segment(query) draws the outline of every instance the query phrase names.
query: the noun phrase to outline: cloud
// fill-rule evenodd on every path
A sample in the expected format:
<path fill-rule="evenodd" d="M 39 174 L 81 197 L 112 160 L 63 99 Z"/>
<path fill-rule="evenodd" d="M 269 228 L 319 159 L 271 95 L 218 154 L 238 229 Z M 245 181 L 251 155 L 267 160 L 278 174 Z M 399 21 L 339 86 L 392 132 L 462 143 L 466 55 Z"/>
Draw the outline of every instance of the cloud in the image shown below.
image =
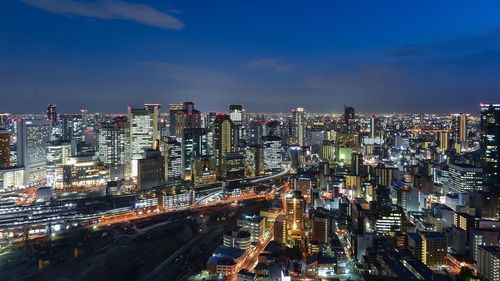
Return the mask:
<path fill-rule="evenodd" d="M 185 24 L 175 17 L 146 5 L 115 0 L 103 0 L 88 2 L 82 2 L 74 0 L 21 0 L 25 3 L 35 7 L 52 13 L 73 16 L 80 16 L 97 19 L 117 19 L 131 21 L 146 25 L 153 26 L 165 29 L 183 29 Z"/>
<path fill-rule="evenodd" d="M 291 71 L 294 67 L 294 65 L 286 64 L 282 63 L 280 58 L 262 58 L 258 59 L 252 60 L 246 64 L 248 67 L 254 69 L 269 69 L 275 72 L 287 72 Z"/>

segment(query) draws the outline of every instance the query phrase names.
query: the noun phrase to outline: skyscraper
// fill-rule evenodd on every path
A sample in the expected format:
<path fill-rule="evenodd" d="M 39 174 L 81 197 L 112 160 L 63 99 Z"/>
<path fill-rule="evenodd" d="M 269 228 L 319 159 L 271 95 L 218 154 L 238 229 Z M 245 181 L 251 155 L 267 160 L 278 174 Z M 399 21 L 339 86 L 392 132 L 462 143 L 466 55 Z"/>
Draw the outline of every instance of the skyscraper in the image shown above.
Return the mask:
<path fill-rule="evenodd" d="M 137 160 L 143 158 L 145 150 L 153 148 L 154 143 L 159 137 L 158 126 L 157 128 L 158 121 L 159 107 L 155 106 L 145 106 L 145 109 L 136 109 L 129 107 L 128 110 L 128 117 L 130 129 L 130 159 L 132 160 L 131 167 L 132 175 L 137 176 Z"/>
<path fill-rule="evenodd" d="M 263 140 L 263 148 L 264 168 L 265 172 L 272 172 L 279 171 L 281 168 L 282 159 L 281 150 L 281 138 L 276 136 L 266 136 L 262 138 Z"/>
<path fill-rule="evenodd" d="M 201 128 L 201 114 L 195 107 L 194 103 L 190 101 L 182 103 L 182 107 L 181 110 L 179 104 L 170 104 L 170 128 L 171 136 L 174 136 L 178 138 L 182 138 L 183 134 L 183 130 L 186 128 Z"/>
<path fill-rule="evenodd" d="M 216 165 L 218 169 L 218 176 L 222 176 L 222 170 L 224 158 L 226 153 L 233 151 L 233 137 L 232 135 L 233 131 L 232 129 L 233 125 L 229 115 L 219 114 L 216 118 L 214 125 L 213 140 L 213 155 L 216 160 Z"/>
<path fill-rule="evenodd" d="M 170 104 L 169 107 L 169 128 L 170 136 L 176 136 L 177 134 L 177 129 L 178 123 L 181 122 L 177 119 L 180 119 L 183 107 L 183 105 L 179 103 L 175 103 L 177 104 Z"/>
<path fill-rule="evenodd" d="M 25 166 L 25 184 L 27 185 L 39 183 L 43 183 L 46 178 L 46 155 L 47 145 L 51 130 L 51 124 L 46 120 L 37 119 L 33 120 L 28 120 L 23 119 L 18 120 L 17 137 L 17 156 L 18 166 Z"/>
<path fill-rule="evenodd" d="M 0 128 L 0 168 L 6 168 L 10 166 L 10 133 L 7 129 Z"/>
<path fill-rule="evenodd" d="M 58 123 L 57 112 L 57 108 L 55 104 L 49 104 L 47 108 L 47 120 L 49 120 L 53 126 L 57 124 Z"/>
<path fill-rule="evenodd" d="M 305 122 L 304 118 L 305 112 L 304 108 L 297 108 L 292 111 L 293 122 L 292 127 L 293 143 L 300 145 L 298 146 L 303 146 L 304 144 L 305 126 Z"/>
<path fill-rule="evenodd" d="M 453 143 L 454 147 L 459 151 L 461 150 L 462 146 L 466 143 L 467 137 L 467 117 L 465 113 L 461 113 L 459 114 L 454 114 L 453 117 L 452 127 Z"/>
<path fill-rule="evenodd" d="M 185 128 L 184 131 L 182 141 L 182 155 L 183 175 L 185 180 L 191 180 L 192 176 L 192 166 L 194 158 L 200 158 L 208 156 L 209 152 L 208 149 L 207 130 L 203 128 Z"/>
<path fill-rule="evenodd" d="M 300 191 L 295 190 L 288 194 L 285 199 L 285 212 L 288 217 L 288 224 L 291 228 L 292 232 L 297 232 L 301 233 L 304 229 L 304 222 L 305 202 L 303 197 Z"/>
<path fill-rule="evenodd" d="M 112 123 L 103 124 L 99 130 L 98 139 L 98 154 L 101 161 L 109 166 L 111 179 L 120 178 L 124 178 L 126 173 L 126 164 L 128 167 L 129 161 L 129 143 L 128 139 L 130 126 L 129 128 L 127 116 L 115 117 Z"/>
<path fill-rule="evenodd" d="M 349 125 L 350 121 L 351 120 L 355 118 L 355 111 L 354 107 L 345 107 L 344 110 L 344 123 L 347 125 Z"/>
<path fill-rule="evenodd" d="M 235 147 L 240 146 L 240 139 L 244 138 L 243 137 L 243 106 L 241 105 L 230 105 L 229 108 L 229 114 L 230 118 L 233 123 L 233 142 Z"/>
<path fill-rule="evenodd" d="M 481 111 L 480 128 L 481 142 L 480 146 L 482 163 L 484 176 L 484 184 L 491 187 L 500 185 L 500 141 L 500 104 L 481 104 Z"/>

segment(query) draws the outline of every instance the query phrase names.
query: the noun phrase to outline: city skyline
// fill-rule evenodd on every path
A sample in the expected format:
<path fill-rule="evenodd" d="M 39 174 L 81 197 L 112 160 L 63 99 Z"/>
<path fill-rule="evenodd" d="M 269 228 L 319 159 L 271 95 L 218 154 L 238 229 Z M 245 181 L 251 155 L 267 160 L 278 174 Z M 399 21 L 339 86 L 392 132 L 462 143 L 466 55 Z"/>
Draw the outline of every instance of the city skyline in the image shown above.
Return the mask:
<path fill-rule="evenodd" d="M 93 112 L 123 112 L 127 105 L 138 105 L 153 101 L 166 105 L 181 100 L 194 100 L 202 112 L 223 111 L 228 103 L 244 104 L 248 112 L 287 112 L 292 108 L 303 107 L 312 112 L 341 112 L 344 104 L 355 105 L 359 112 L 429 112 L 442 113 L 461 112 L 474 113 L 481 102 L 494 102 L 500 87 L 495 71 L 500 65 L 498 44 L 500 23 L 494 15 L 500 4 L 492 1 L 477 5 L 464 2 L 444 2 L 413 5 L 405 3 L 350 5 L 345 2 L 319 2 L 313 5 L 297 2 L 285 5 L 260 2 L 252 5 L 228 2 L 211 5 L 207 3 L 148 1 L 140 3 L 128 1 L 25 0 L 2 3 L 0 37 L 1 80 L 0 91 L 5 96 L 0 110 L 15 113 L 35 113 L 43 111 L 35 105 L 55 103 L 65 112 L 77 112 L 82 106 Z M 20 17 L 30 19 L 19 22 Z"/>

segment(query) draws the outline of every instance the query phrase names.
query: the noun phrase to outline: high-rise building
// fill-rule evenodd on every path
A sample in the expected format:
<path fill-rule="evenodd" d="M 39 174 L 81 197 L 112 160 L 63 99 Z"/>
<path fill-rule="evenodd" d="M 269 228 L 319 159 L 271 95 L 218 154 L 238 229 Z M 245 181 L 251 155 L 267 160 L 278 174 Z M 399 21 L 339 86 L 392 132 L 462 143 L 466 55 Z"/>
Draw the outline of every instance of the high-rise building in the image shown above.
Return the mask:
<path fill-rule="evenodd" d="M 171 137 L 169 138 L 163 138 L 160 143 L 160 150 L 162 155 L 165 159 L 165 180 L 168 186 L 172 186 L 178 184 L 182 181 L 182 145 L 175 138 Z"/>
<path fill-rule="evenodd" d="M 222 178 L 228 180 L 240 179 L 244 178 L 245 174 L 245 151 L 234 151 L 232 152 L 226 152 L 223 159 L 222 166 Z"/>
<path fill-rule="evenodd" d="M 310 222 L 311 230 L 309 240 L 315 242 L 328 244 L 330 240 L 331 224 L 331 219 L 325 214 L 316 211 L 311 214 L 311 218 Z"/>
<path fill-rule="evenodd" d="M 18 166 L 25 166 L 25 185 L 37 184 L 44 183 L 46 178 L 46 157 L 47 143 L 48 143 L 51 131 L 51 124 L 46 120 L 37 119 L 33 120 L 28 120 L 23 119 L 18 120 L 17 135 L 17 154 Z"/>
<path fill-rule="evenodd" d="M 477 266 L 479 274 L 487 280 L 496 281 L 500 280 L 500 247 L 496 246 L 478 246 L 478 253 Z"/>
<path fill-rule="evenodd" d="M 177 125 L 180 121 L 181 123 L 180 118 L 182 113 L 183 105 L 179 103 L 174 103 L 176 104 L 170 104 L 169 107 L 169 128 L 170 136 L 176 137 L 177 133 Z"/>
<path fill-rule="evenodd" d="M 482 188 L 483 176 L 483 168 L 477 167 L 467 164 L 449 164 L 449 180 L 445 185 L 449 190 L 449 191 L 458 193 L 474 191 Z"/>
<path fill-rule="evenodd" d="M 218 176 L 222 176 L 223 169 L 224 165 L 225 154 L 233 151 L 233 141 L 232 132 L 233 134 L 232 126 L 232 122 L 230 119 L 229 115 L 219 114 L 216 118 L 214 125 L 213 140 L 213 155 L 216 160 L 216 165 L 218 168 Z"/>
<path fill-rule="evenodd" d="M 292 116 L 293 120 L 292 129 L 293 142 L 298 145 L 303 147 L 304 143 L 305 129 L 305 112 L 304 108 L 297 108 L 292 111 Z"/>
<path fill-rule="evenodd" d="M 130 127 L 126 116 L 114 118 L 112 123 L 103 124 L 99 130 L 98 137 L 98 151 L 99 159 L 104 163 L 109 166 L 111 179 L 123 179 L 127 173 L 126 167 L 129 163 L 129 133 Z"/>
<path fill-rule="evenodd" d="M 288 240 L 288 223 L 287 216 L 283 214 L 279 214 L 276 218 L 274 222 L 274 239 L 280 243 L 281 244 L 286 244 Z"/>
<path fill-rule="evenodd" d="M 443 152 L 447 151 L 449 147 L 449 132 L 440 132 L 436 135 L 438 135 L 438 142 L 440 151 Z"/>
<path fill-rule="evenodd" d="M 421 233 L 422 241 L 422 262 L 432 269 L 438 268 L 442 266 L 447 264 L 448 247 L 447 238 L 443 233 L 439 232 L 425 232 Z"/>
<path fill-rule="evenodd" d="M 305 201 L 300 191 L 295 190 L 288 194 L 285 199 L 285 212 L 288 217 L 288 226 L 291 228 L 292 232 L 302 233 L 304 229 L 304 223 Z"/>
<path fill-rule="evenodd" d="M 349 107 L 345 106 L 344 109 L 344 122 L 347 127 L 350 123 L 350 121 L 354 119 L 355 117 L 355 111 L 354 107 Z"/>
<path fill-rule="evenodd" d="M 148 149 L 152 149 L 159 138 L 158 124 L 159 110 L 159 106 L 155 105 L 145 105 L 145 109 L 136 109 L 129 107 L 128 110 L 128 117 L 130 129 L 129 128 L 130 139 L 129 137 L 130 145 L 131 173 L 133 176 L 137 176 L 137 160 L 143 158 L 144 152 Z"/>
<path fill-rule="evenodd" d="M 266 136 L 262 138 L 263 145 L 264 171 L 267 172 L 272 172 L 279 171 L 281 168 L 282 159 L 281 148 L 281 138 L 274 136 Z"/>
<path fill-rule="evenodd" d="M 145 151 L 145 157 L 138 160 L 137 188 L 142 191 L 156 188 L 160 188 L 164 186 L 165 182 L 165 159 L 161 154 L 159 150 L 149 149 Z"/>
<path fill-rule="evenodd" d="M 2 168 L 6 168 L 10 166 L 10 156 L 11 158 L 10 151 L 10 133 L 7 129 L 0 128 L 0 169 Z"/>
<path fill-rule="evenodd" d="M 480 126 L 481 142 L 480 147 L 482 164 L 484 175 L 484 184 L 491 187 L 500 185 L 500 108 L 500 104 L 481 104 L 481 113 Z"/>
<path fill-rule="evenodd" d="M 248 130 L 249 130 L 247 138 L 247 145 L 252 146 L 261 146 L 262 144 L 262 138 L 265 134 L 265 126 L 262 121 L 253 121 L 251 122 L 250 122 Z"/>
<path fill-rule="evenodd" d="M 71 155 L 71 145 L 69 141 L 54 141 L 49 143 L 47 147 L 46 164 L 47 170 L 46 174 L 47 182 L 47 186 L 54 187 L 57 182 L 62 183 L 63 181 L 62 167 L 67 163 Z"/>
<path fill-rule="evenodd" d="M 376 116 L 374 115 L 372 115 L 370 119 L 370 136 L 373 140 L 376 136 Z"/>
<path fill-rule="evenodd" d="M 454 114 L 453 117 L 452 127 L 453 131 L 453 135 L 454 143 L 457 144 L 462 144 L 466 142 L 467 138 L 467 117 L 465 113 L 461 113 L 459 114 Z"/>
<path fill-rule="evenodd" d="M 243 126 L 244 122 L 243 117 L 244 117 L 243 112 L 244 112 L 243 107 L 242 105 L 230 105 L 229 108 L 229 115 L 231 120 L 233 124 L 233 142 L 235 147 L 241 146 L 240 145 L 240 140 L 243 139 L 243 134 L 244 130 Z"/>
<path fill-rule="evenodd" d="M 170 128 L 171 136 L 174 136 L 178 138 L 182 138 L 184 129 L 189 128 L 201 128 L 202 126 L 201 114 L 195 107 L 194 103 L 190 101 L 182 103 L 182 108 L 180 109 L 178 104 L 170 104 Z"/>
<path fill-rule="evenodd" d="M 49 104 L 47 108 L 47 118 L 53 126 L 57 124 L 58 123 L 57 108 L 55 104 Z"/>
<path fill-rule="evenodd" d="M 182 153 L 183 175 L 185 180 L 192 180 L 192 166 L 194 158 L 201 158 L 205 157 L 209 155 L 208 146 L 208 141 L 207 130 L 203 128 L 186 128 L 183 133 L 182 142 Z"/>

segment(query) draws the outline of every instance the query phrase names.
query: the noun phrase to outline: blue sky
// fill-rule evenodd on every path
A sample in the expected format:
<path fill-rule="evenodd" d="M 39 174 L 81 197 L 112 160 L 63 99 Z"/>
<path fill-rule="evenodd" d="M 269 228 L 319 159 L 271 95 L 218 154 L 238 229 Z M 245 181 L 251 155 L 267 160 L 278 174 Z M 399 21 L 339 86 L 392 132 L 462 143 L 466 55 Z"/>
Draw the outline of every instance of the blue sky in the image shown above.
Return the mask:
<path fill-rule="evenodd" d="M 500 1 L 206 1 L 24 0 L 0 2 L 0 110 L 18 113 L 43 111 L 48 102 L 57 103 L 61 112 L 72 112 L 85 107 L 91 111 L 124 112 L 128 105 L 139 106 L 145 102 L 158 102 L 164 104 L 193 100 L 202 111 L 225 111 L 230 103 L 241 103 L 250 111 L 287 111 L 300 105 L 313 112 L 340 112 L 346 103 L 363 112 L 478 112 L 479 102 L 500 102 Z"/>

